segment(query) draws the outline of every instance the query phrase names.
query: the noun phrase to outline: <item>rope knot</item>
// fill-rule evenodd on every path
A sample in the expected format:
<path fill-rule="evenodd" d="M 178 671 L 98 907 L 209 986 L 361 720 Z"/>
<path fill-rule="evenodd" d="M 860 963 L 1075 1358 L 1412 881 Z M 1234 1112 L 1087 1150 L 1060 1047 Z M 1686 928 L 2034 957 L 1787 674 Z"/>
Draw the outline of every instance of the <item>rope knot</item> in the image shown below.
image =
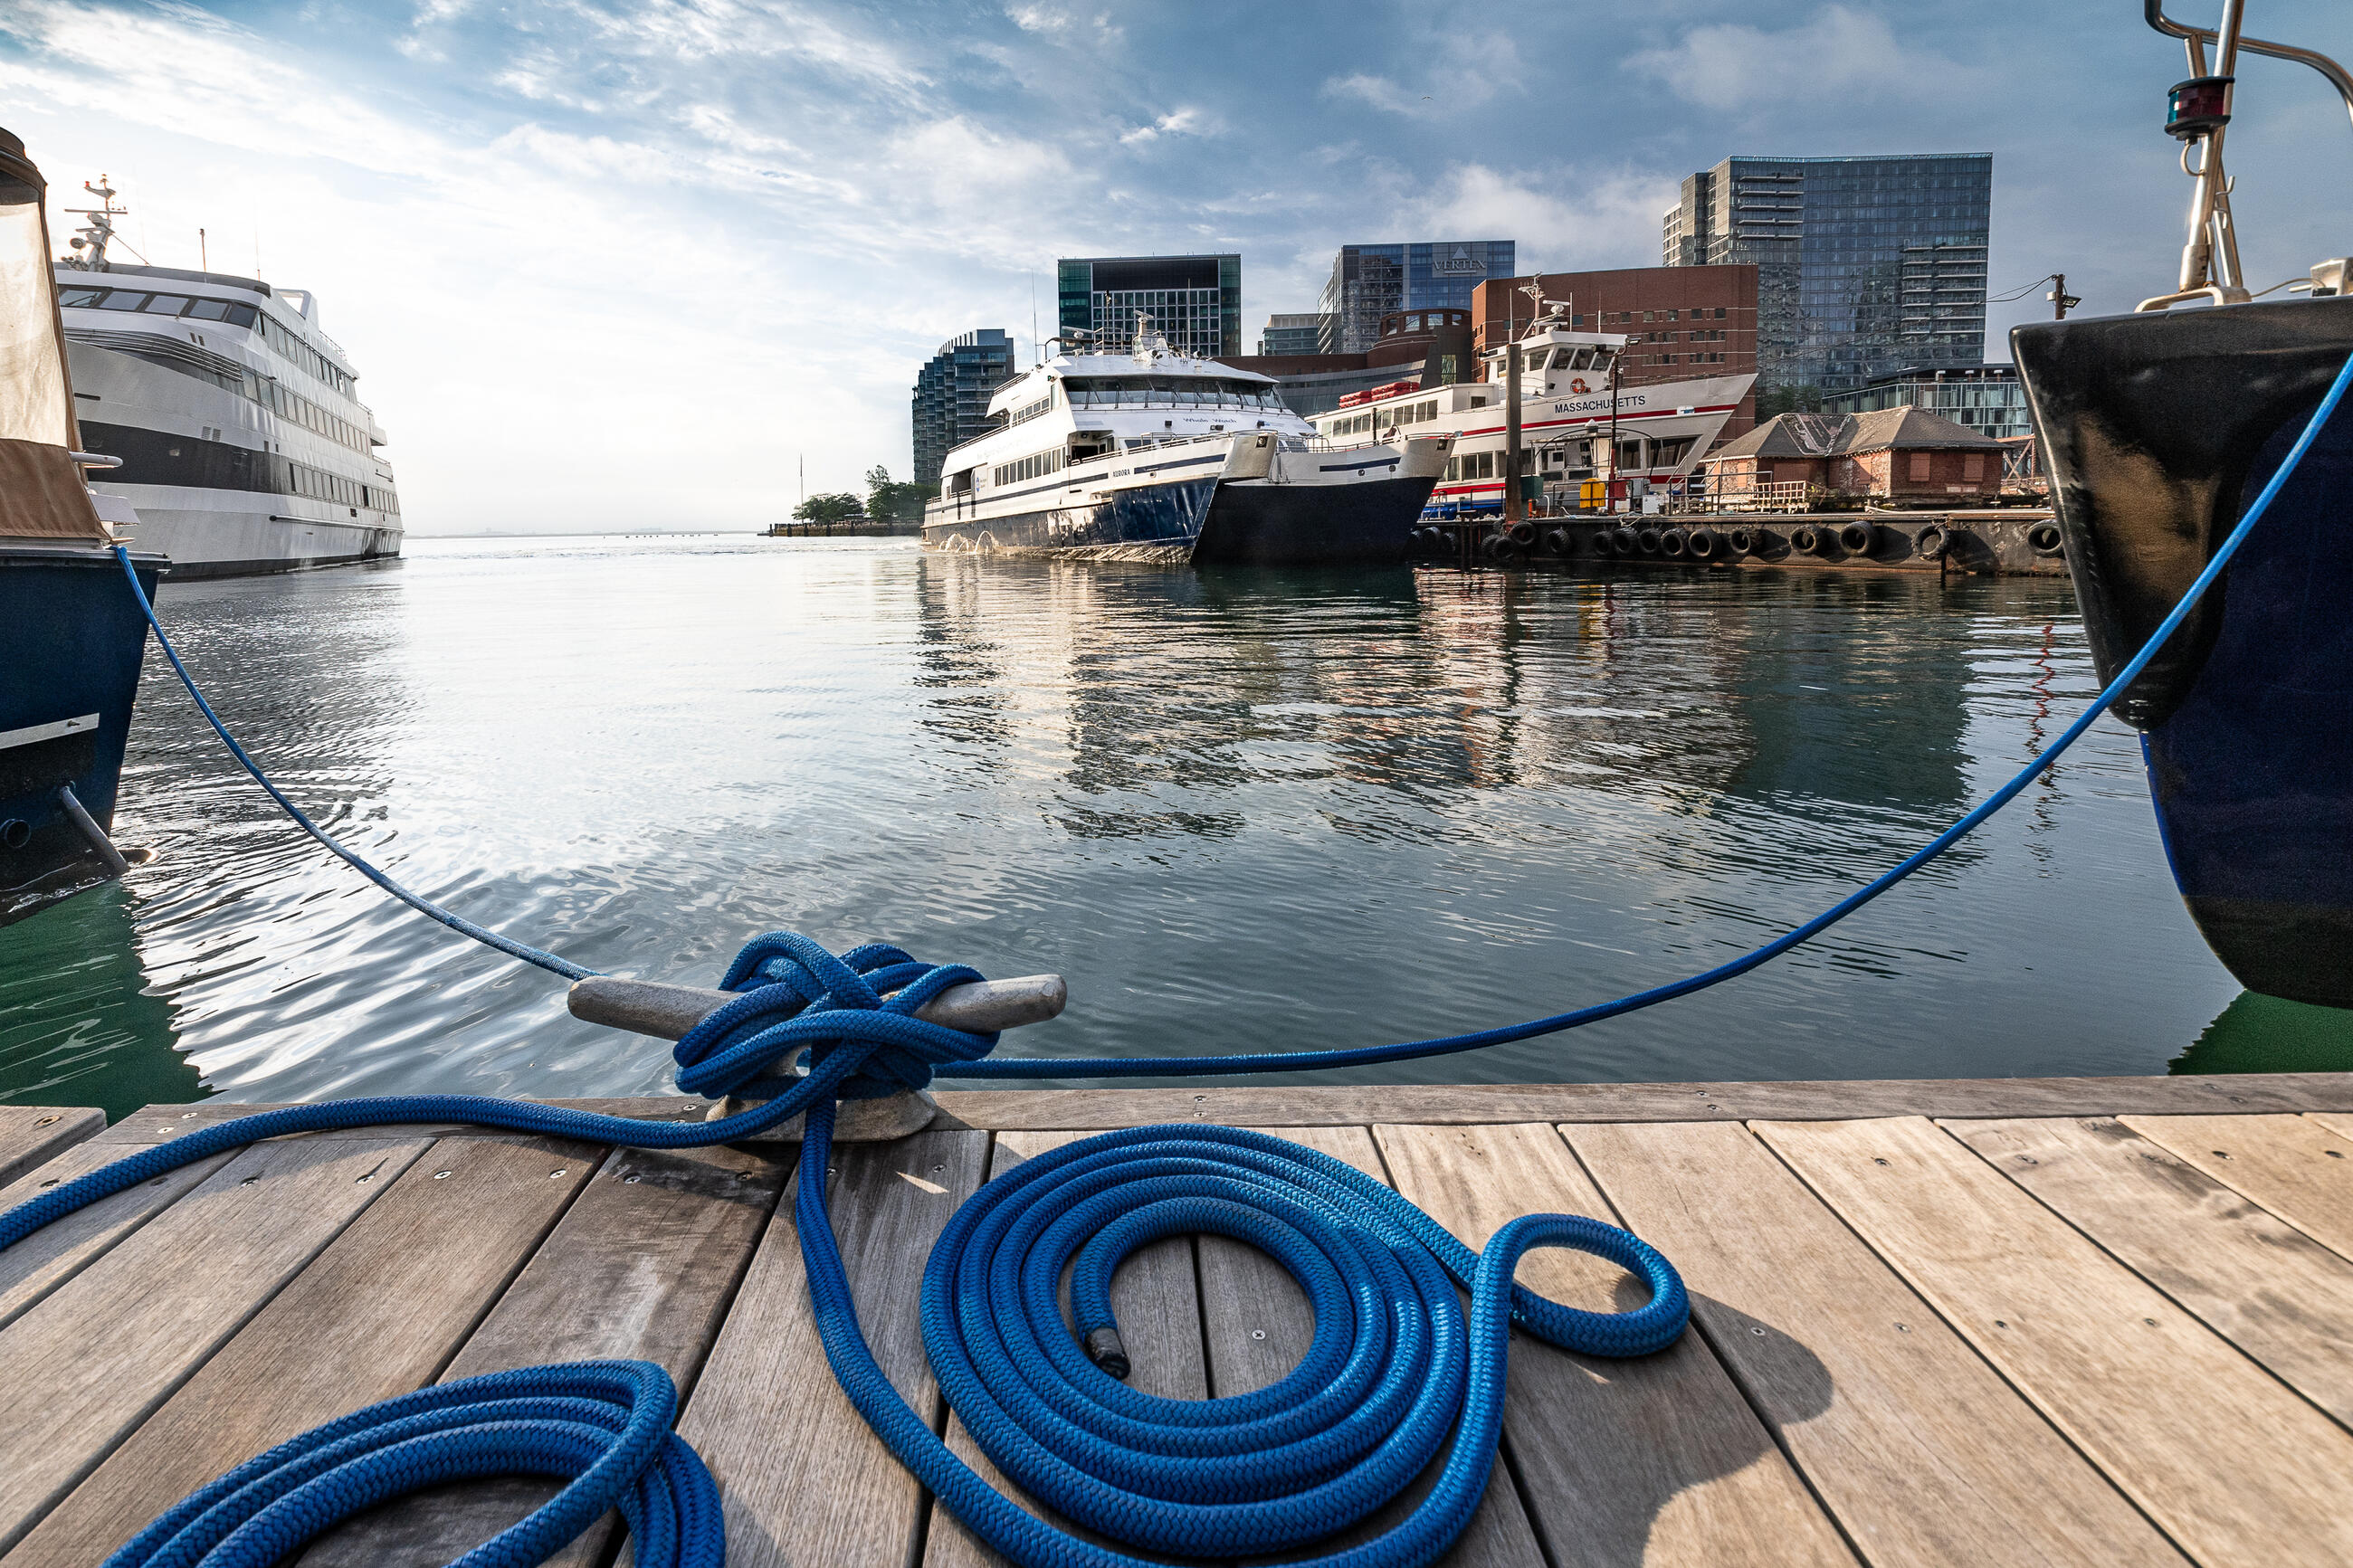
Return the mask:
<path fill-rule="evenodd" d="M 927 1087 L 938 1067 L 977 1060 L 995 1048 L 997 1033 L 974 1034 L 931 1023 L 913 1016 L 945 988 L 986 978 L 966 965 L 925 963 L 893 945 L 869 942 L 839 955 L 797 932 L 772 932 L 747 942 L 729 966 L 721 986 L 739 998 L 710 1015 L 676 1043 L 677 1081 L 681 1089 L 712 1098 L 775 1099 L 805 1081 L 795 1070 L 839 1078 L 832 1092 L 840 1099 L 876 1098 Z"/>

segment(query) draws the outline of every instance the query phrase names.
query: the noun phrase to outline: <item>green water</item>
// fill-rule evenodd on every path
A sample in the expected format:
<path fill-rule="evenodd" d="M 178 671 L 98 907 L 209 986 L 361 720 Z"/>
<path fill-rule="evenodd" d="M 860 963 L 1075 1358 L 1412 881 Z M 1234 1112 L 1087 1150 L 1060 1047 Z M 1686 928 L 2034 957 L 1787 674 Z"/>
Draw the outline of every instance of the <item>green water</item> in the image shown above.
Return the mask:
<path fill-rule="evenodd" d="M 841 946 L 876 936 L 997 973 L 1062 971 L 1071 1011 L 1007 1043 L 1037 1055 L 1195 1053 L 1368 1044 L 1497 1024 L 1616 994 L 1722 962 L 1894 861 L 2008 774 L 2094 692 L 2066 584 L 1812 573 L 1217 573 L 926 557 L 902 541 L 417 541 L 402 563 L 280 579 L 165 586 L 161 608 L 219 706 L 298 799 L 397 876 L 473 918 L 601 970 L 709 984 L 747 936 L 791 927 Z M 0 1100 L 129 1107 L 212 1093 L 266 1100 L 417 1090 L 586 1095 L 663 1090 L 668 1047 L 571 1021 L 555 982 L 407 913 L 296 835 L 238 773 L 152 657 L 131 749 L 118 836 L 159 852 L 126 881 L 0 931 Z M 2242 1070 L 2353 1066 L 2353 1016 L 2243 996 L 2189 927 L 2165 870 L 2130 732 L 2105 724 L 1973 842 L 1816 944 L 1726 987 L 1562 1037 L 1351 1075 L 1360 1080 L 1666 1080 Z"/>

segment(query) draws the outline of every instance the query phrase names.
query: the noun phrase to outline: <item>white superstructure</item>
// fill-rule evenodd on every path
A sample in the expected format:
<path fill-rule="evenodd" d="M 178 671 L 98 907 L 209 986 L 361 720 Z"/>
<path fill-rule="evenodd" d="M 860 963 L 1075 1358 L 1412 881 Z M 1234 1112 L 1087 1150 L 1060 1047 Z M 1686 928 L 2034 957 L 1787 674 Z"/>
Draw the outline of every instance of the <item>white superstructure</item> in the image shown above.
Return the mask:
<path fill-rule="evenodd" d="M 101 203 L 55 275 L 84 447 L 121 460 L 120 468 L 92 473 L 95 489 L 127 499 L 139 515 L 132 543 L 170 556 L 174 577 L 261 574 L 397 555 L 404 531 L 391 468 L 376 454 L 386 439 L 371 411 L 355 398 L 356 375 L 345 353 L 320 329 L 313 296 L 230 275 L 116 263 L 107 255 L 117 209 L 103 181 L 87 187 Z"/>
<path fill-rule="evenodd" d="M 1556 312 L 1539 319 L 1522 338 L 1522 468 L 1575 505 L 1582 480 L 1611 480 L 1616 497 L 1625 499 L 1624 481 L 1639 479 L 1659 488 L 1687 476 L 1753 386 L 1756 375 L 1746 373 L 1619 388 L 1612 373 L 1627 335 L 1570 330 Z M 1434 387 L 1406 386 L 1377 390 L 1357 405 L 1316 416 L 1319 432 L 1334 441 L 1447 435 L 1454 437 L 1453 453 L 1430 500 L 1434 507 L 1484 508 L 1502 504 L 1506 484 L 1505 345 L 1483 353 L 1486 381 Z"/>
<path fill-rule="evenodd" d="M 1133 353 L 1106 353 L 1082 341 L 997 388 L 989 410 L 995 427 L 946 454 L 940 499 L 925 508 L 924 540 L 932 548 L 1091 550 L 1137 547 L 1182 552 L 1188 559 L 1296 563 L 1398 559 L 1446 453 L 1444 440 L 1329 442 L 1280 401 L 1272 377 L 1171 352 L 1158 334 L 1140 326 Z"/>

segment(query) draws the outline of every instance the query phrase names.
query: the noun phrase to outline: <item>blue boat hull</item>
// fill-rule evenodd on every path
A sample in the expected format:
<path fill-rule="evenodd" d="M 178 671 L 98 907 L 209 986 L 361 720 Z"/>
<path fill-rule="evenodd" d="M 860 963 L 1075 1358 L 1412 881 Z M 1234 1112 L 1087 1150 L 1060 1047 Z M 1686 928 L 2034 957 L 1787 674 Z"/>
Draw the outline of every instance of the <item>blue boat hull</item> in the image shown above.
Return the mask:
<path fill-rule="evenodd" d="M 0 745 L 0 923 L 21 918 L 59 897 L 105 879 L 106 871 L 57 796 L 66 784 L 100 826 L 111 830 L 130 721 L 149 628 L 112 554 L 86 547 L 0 547 L 0 739 L 33 734 L 39 737 Z M 143 589 L 152 595 L 164 563 L 160 556 L 133 557 Z"/>
<path fill-rule="evenodd" d="M 2236 978 L 2253 991 L 2305 1002 L 2353 1008 L 2353 412 L 2339 410 L 2192 619 L 2119 703 L 2119 714 L 2142 730 L 2151 795 L 2176 882 L 2203 936 Z M 2276 470 L 2353 346 L 2353 300 L 2321 300 L 2018 329 L 2013 348 L 2034 404 L 2071 566 L 2103 681 L 2133 654 Z"/>
<path fill-rule="evenodd" d="M 1116 547 L 1151 547 L 1178 552 L 1188 557 L 1200 533 L 1219 479 L 1214 474 L 1116 492 L 1103 500 L 989 516 L 927 518 L 923 537 L 928 548 L 1107 551 Z"/>

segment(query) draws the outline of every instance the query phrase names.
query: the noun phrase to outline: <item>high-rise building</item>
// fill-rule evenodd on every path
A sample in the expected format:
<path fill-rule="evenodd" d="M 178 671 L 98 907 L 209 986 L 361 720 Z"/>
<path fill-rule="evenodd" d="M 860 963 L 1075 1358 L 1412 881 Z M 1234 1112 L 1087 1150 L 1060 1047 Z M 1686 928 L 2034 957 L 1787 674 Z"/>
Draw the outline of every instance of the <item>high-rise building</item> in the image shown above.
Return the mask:
<path fill-rule="evenodd" d="M 1324 318 L 1321 349 L 1325 353 L 1367 353 L 1379 339 L 1382 318 L 1397 311 L 1437 309 L 1470 310 L 1472 291 L 1482 280 L 1511 276 L 1515 270 L 1516 246 L 1514 241 L 1484 240 L 1344 246 L 1338 250 L 1320 302 Z"/>
<path fill-rule="evenodd" d="M 979 435 L 987 426 L 987 409 L 994 390 L 1013 374 L 1011 340 L 1002 329 L 979 329 L 949 341 L 920 369 L 912 398 L 913 482 L 935 486 L 940 480 L 944 455 L 955 447 Z"/>
<path fill-rule="evenodd" d="M 1256 353 L 1261 356 L 1289 356 L 1318 353 L 1325 318 L 1320 313 L 1271 314 L 1261 333 Z"/>
<path fill-rule="evenodd" d="M 1662 260 L 1669 267 L 1744 262 L 1758 268 L 1757 345 L 1761 417 L 1786 407 L 1808 407 L 1896 368 L 1976 365 L 1984 360 L 1991 158 L 1984 153 L 1809 158 L 1731 157 L 1683 181 L 1680 204 L 1663 216 Z"/>
<path fill-rule="evenodd" d="M 1189 256 L 1063 258 L 1057 261 L 1060 330 L 1098 332 L 1103 348 L 1119 352 L 1132 347 L 1137 314 L 1146 315 L 1176 352 L 1206 359 L 1241 353 L 1240 254 Z"/>

